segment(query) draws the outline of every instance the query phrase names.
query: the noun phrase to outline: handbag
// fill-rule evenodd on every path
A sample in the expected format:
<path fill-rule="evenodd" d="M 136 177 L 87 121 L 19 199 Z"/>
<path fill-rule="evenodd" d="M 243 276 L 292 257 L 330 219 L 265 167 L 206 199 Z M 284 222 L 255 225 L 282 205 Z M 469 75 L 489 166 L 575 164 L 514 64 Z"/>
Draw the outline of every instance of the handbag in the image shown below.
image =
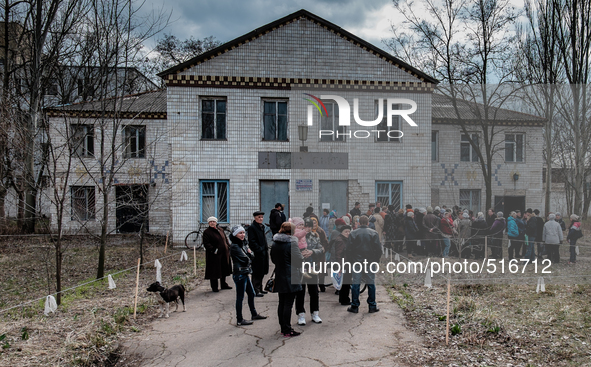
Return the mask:
<path fill-rule="evenodd" d="M 275 282 L 274 275 L 275 271 L 274 270 L 271 276 L 266 283 L 264 290 L 271 293 L 275 293 Z"/>

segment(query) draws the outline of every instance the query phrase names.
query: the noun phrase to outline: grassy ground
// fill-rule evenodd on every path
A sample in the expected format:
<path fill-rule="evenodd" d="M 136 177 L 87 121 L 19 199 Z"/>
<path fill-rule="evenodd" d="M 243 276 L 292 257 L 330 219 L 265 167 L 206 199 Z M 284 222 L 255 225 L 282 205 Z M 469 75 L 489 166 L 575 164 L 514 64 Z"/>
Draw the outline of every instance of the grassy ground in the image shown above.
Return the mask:
<path fill-rule="evenodd" d="M 159 312 L 155 296 L 145 291 L 146 287 L 155 280 L 154 259 L 159 258 L 162 265 L 162 281 L 165 286 L 182 283 L 190 292 L 203 276 L 204 261 L 203 254 L 198 252 L 198 276 L 194 277 L 192 255 L 188 253 L 190 262 L 179 262 L 181 250 L 168 248 L 165 256 L 163 239 L 151 238 L 146 245 L 144 267 L 140 275 L 137 319 L 133 319 L 136 270 L 132 269 L 113 276 L 117 288 L 109 291 L 107 279 L 88 284 L 64 293 L 61 305 L 56 313 L 44 316 L 44 299 L 0 314 L 0 366 L 109 365 L 117 359 L 118 340 L 143 331 Z M 55 292 L 53 249 L 44 237 L 33 237 L 0 241 L 0 271 L 3 291 L 0 297 L 0 311 Z M 67 249 L 64 258 L 63 289 L 94 280 L 98 261 L 98 244 L 87 238 L 76 237 L 66 240 Z M 139 237 L 111 236 L 109 240 L 105 274 L 111 274 L 137 265 Z"/>

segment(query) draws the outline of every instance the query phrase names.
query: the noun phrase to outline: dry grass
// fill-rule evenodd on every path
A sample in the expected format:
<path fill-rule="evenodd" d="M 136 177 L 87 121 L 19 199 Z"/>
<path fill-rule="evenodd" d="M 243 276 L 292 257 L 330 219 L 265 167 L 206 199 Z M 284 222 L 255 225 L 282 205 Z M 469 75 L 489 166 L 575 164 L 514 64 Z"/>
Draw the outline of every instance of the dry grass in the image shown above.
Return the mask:
<path fill-rule="evenodd" d="M 153 295 L 147 293 L 145 289 L 155 278 L 154 258 L 163 258 L 163 239 L 152 238 L 146 247 L 145 258 L 146 265 L 140 275 L 137 319 L 133 320 L 133 312 L 135 285 L 135 269 L 113 276 L 118 288 L 109 291 L 106 279 L 86 285 L 65 293 L 57 312 L 47 317 L 43 314 L 44 300 L 39 301 L 0 314 L 0 338 L 5 335 L 0 344 L 0 366 L 113 365 L 118 357 L 118 340 L 143 331 L 149 322 L 158 315 L 157 303 Z M 0 272 L 4 289 L 0 301 L 0 310 L 40 297 L 55 291 L 53 249 L 43 238 L 28 238 L 0 242 Z M 90 240 L 78 237 L 67 240 L 68 247 L 64 261 L 64 289 L 95 279 L 98 260 L 98 246 Z M 190 262 L 179 262 L 180 250 L 169 248 L 167 255 L 176 254 L 162 260 L 162 280 L 165 285 L 184 283 L 189 292 L 203 276 L 203 254 L 199 253 L 197 278 L 193 276 L 192 254 L 188 254 Z M 106 274 L 133 267 L 138 262 L 137 236 L 112 236 L 107 251 Z"/>
<path fill-rule="evenodd" d="M 434 277 L 433 288 L 429 289 L 422 285 L 422 277 L 409 278 L 397 277 L 394 284 L 389 288 L 392 298 L 404 310 L 409 328 L 418 332 L 424 339 L 423 345 L 414 345 L 405 350 L 393 353 L 408 365 L 428 366 L 591 366 L 591 250 L 589 238 L 591 230 L 585 232 L 586 237 L 579 241 L 581 252 L 574 267 L 566 264 L 568 260 L 568 245 L 561 246 L 561 263 L 552 267 L 552 277 L 546 276 L 546 293 L 536 293 L 536 283 L 535 274 L 526 272 L 522 281 L 514 279 L 520 274 L 495 274 L 495 278 L 508 278 L 476 282 L 452 282 L 450 309 L 450 327 L 449 346 L 445 345 L 447 284 L 440 278 Z"/>

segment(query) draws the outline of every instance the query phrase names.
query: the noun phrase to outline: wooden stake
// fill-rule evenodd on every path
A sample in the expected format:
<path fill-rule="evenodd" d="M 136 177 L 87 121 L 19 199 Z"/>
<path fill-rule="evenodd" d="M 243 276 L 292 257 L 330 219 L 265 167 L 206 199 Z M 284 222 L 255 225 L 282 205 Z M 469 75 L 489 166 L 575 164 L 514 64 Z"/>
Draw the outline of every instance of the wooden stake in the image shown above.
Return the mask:
<path fill-rule="evenodd" d="M 197 274 L 196 267 L 196 247 L 193 247 L 194 263 L 194 276 L 198 275 Z"/>
<path fill-rule="evenodd" d="M 167 231 L 165 245 L 164 254 L 166 254 L 167 250 L 167 245 L 169 237 L 169 231 Z"/>
<path fill-rule="evenodd" d="M 488 236 L 485 236 L 485 247 L 484 258 L 486 259 L 488 256 L 488 249 L 487 242 Z"/>
<path fill-rule="evenodd" d="M 450 282 L 450 278 L 448 278 L 447 289 L 447 307 L 446 326 L 446 345 L 448 345 L 449 341 L 449 328 L 450 308 L 450 288 L 451 290 Z"/>
<path fill-rule="evenodd" d="M 135 299 L 134 304 L 134 316 L 133 314 L 134 319 L 136 319 L 137 303 L 138 294 L 139 282 L 140 264 L 141 258 L 138 258 L 137 272 L 136 279 Z"/>

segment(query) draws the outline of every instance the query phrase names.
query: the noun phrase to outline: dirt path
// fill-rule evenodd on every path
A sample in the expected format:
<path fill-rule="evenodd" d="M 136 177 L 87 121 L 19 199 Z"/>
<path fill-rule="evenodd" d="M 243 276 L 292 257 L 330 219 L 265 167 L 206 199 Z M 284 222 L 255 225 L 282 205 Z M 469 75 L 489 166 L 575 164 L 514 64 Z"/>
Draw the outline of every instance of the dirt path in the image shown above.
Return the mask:
<path fill-rule="evenodd" d="M 187 296 L 187 312 L 171 313 L 170 319 L 159 319 L 153 323 L 153 329 L 136 338 L 124 341 L 124 352 L 118 366 L 132 365 L 134 360 L 142 366 L 264 366 L 268 365 L 319 366 L 353 365 L 360 366 L 404 366 L 391 355 L 393 351 L 406 348 L 409 343 L 421 343 L 421 338 L 403 326 L 404 317 L 398 306 L 391 301 L 385 287 L 378 286 L 377 297 L 380 313 L 367 314 L 366 293 L 362 294 L 362 306 L 359 314 L 352 314 L 346 311 L 346 307 L 340 305 L 332 287 L 328 287 L 326 293 L 320 293 L 320 314 L 323 324 L 313 324 L 308 313 L 306 326 L 296 326 L 296 315 L 292 319 L 292 325 L 297 330 L 302 331 L 302 335 L 294 338 L 285 338 L 280 334 L 276 311 L 278 299 L 277 294 L 269 294 L 262 298 L 255 298 L 258 313 L 269 316 L 268 320 L 260 320 L 249 326 L 235 327 L 235 290 L 229 290 L 212 293 L 207 282 L 202 282 L 200 286 Z M 247 318 L 250 314 L 245 301 L 244 314 Z M 310 304 L 306 297 L 306 308 Z"/>

